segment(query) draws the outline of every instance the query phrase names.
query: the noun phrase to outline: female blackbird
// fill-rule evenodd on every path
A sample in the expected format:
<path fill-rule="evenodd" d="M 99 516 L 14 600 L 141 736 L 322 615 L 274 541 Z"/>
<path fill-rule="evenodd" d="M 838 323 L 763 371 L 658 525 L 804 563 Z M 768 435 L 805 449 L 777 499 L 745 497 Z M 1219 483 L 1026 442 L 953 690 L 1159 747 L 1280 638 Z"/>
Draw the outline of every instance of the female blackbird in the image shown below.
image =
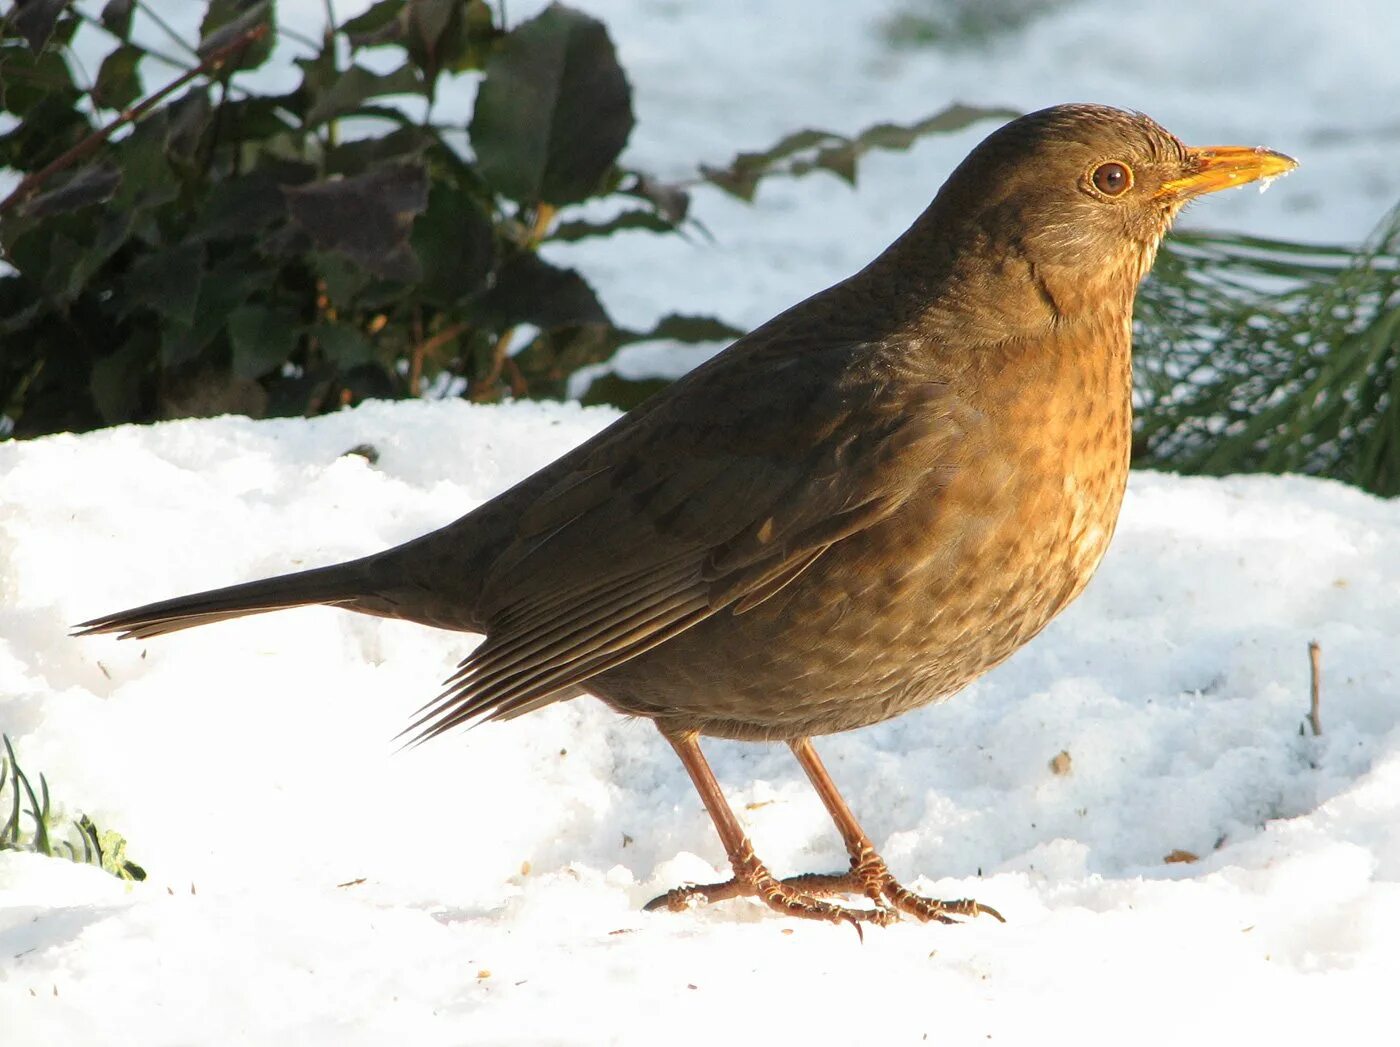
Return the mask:
<path fill-rule="evenodd" d="M 1175 214 L 1195 196 L 1290 171 L 1296 162 L 1270 150 L 1236 147 L 1189 148 L 1146 116 L 1095 105 L 1062 105 L 1020 118 L 995 131 L 968 156 L 909 230 L 862 271 L 782 313 L 570 453 L 443 529 L 360 560 L 156 603 L 85 622 L 80 630 L 143 638 L 252 613 L 317 602 L 486 636 L 409 730 L 418 741 L 460 725 L 514 716 L 588 691 L 622 713 L 651 718 L 679 754 L 713 819 L 734 870 L 728 883 L 675 889 L 649 907 L 754 894 L 779 912 L 812 919 L 889 924 L 903 913 L 943 922 L 992 910 L 971 900 L 945 902 L 916 896 L 894 880 L 811 748 L 810 736 L 862 727 L 948 697 L 1027 643 L 1087 584 L 1114 531 L 1127 476 L 1131 430 L 1131 319 L 1134 294 Z M 758 859 L 700 752 L 698 735 L 787 741 L 836 822 L 852 859 L 849 872 L 777 880 Z M 864 893 L 872 907 L 846 907 L 824 896 Z"/>

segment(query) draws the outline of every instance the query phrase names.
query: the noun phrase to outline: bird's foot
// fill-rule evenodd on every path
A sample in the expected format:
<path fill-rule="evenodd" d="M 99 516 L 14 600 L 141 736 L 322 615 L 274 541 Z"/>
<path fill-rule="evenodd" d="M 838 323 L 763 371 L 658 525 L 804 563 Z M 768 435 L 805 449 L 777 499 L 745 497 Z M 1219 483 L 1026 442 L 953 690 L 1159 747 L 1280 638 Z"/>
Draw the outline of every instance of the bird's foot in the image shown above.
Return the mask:
<path fill-rule="evenodd" d="M 851 924 L 862 938 L 861 923 L 885 926 L 899 919 L 898 912 L 881 902 L 873 908 L 851 908 L 820 900 L 815 894 L 859 893 L 855 891 L 825 890 L 822 884 L 828 877 L 815 874 L 784 879 L 775 878 L 752 853 L 733 863 L 737 875 L 723 883 L 687 885 L 673 889 L 653 899 L 644 906 L 646 911 L 666 910 L 680 912 L 698 902 L 711 903 L 738 897 L 756 897 L 780 914 L 799 918 Z M 817 885 L 815 890 L 805 889 L 808 882 Z"/>
<path fill-rule="evenodd" d="M 850 870 L 843 874 L 816 874 L 810 877 L 797 877 L 798 882 L 806 878 L 810 883 L 805 889 L 812 894 L 863 894 L 882 906 L 911 915 L 923 922 L 958 923 L 960 919 L 987 914 L 1004 924 L 1004 919 L 998 911 L 973 899 L 941 900 L 924 897 L 909 890 L 895 879 L 880 856 L 865 842 L 856 850 L 854 841 Z"/>
<path fill-rule="evenodd" d="M 1005 920 L 996 909 L 971 899 L 937 900 L 916 894 L 896 881 L 876 852 L 867 851 L 852 859 L 852 868 L 845 873 L 808 873 L 779 880 L 771 876 L 765 867 L 755 861 L 757 875 L 750 882 L 740 875 L 722 883 L 679 887 L 650 901 L 645 908 L 649 911 L 664 909 L 682 911 L 697 901 L 709 903 L 745 896 L 757 896 L 777 911 L 790 915 L 839 922 L 868 922 L 883 927 L 897 921 L 903 912 L 925 922 L 956 924 L 962 919 L 987 914 L 1004 924 Z M 873 909 L 854 909 L 820 901 L 822 897 L 863 895 L 876 903 Z"/>

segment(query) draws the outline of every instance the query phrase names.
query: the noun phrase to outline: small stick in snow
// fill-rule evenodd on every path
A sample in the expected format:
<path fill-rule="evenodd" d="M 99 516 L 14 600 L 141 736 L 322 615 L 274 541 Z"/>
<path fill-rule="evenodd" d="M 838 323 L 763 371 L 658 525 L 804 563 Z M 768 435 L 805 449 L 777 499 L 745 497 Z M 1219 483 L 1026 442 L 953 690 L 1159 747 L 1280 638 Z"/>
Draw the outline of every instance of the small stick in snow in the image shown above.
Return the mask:
<path fill-rule="evenodd" d="M 1321 678 L 1320 645 L 1315 641 L 1310 641 L 1308 647 L 1311 681 L 1309 722 L 1314 736 L 1319 736 L 1322 732 L 1320 720 L 1320 692 Z"/>

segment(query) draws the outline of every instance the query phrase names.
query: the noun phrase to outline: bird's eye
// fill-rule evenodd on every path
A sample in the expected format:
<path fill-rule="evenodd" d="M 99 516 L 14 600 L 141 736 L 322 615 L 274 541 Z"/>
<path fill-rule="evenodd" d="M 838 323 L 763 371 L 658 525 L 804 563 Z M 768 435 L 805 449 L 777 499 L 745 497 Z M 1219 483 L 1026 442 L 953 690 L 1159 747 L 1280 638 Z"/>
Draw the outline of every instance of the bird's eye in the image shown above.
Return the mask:
<path fill-rule="evenodd" d="M 1091 178 L 1094 187 L 1104 195 L 1114 197 L 1122 194 L 1133 184 L 1132 172 L 1126 165 L 1115 161 L 1101 163 L 1093 172 Z"/>

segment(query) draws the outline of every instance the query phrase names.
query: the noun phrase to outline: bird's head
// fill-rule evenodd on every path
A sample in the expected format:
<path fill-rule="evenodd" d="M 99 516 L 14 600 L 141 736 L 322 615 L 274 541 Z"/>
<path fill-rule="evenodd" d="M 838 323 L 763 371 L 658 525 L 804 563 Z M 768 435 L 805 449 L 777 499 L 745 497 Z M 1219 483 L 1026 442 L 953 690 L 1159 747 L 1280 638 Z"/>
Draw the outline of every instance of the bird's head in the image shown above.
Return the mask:
<path fill-rule="evenodd" d="M 1150 268 L 1160 241 L 1183 206 L 1203 194 L 1285 174 L 1297 165 L 1290 157 L 1262 148 L 1230 146 L 1189 147 L 1145 115 L 1098 105 L 1077 104 L 1053 107 L 1018 118 L 989 135 L 955 170 L 910 235 L 922 247 L 942 245 L 928 260 L 984 311 L 995 302 L 993 313 L 1062 323 L 1095 308 L 1129 309 L 1136 286 Z"/>

